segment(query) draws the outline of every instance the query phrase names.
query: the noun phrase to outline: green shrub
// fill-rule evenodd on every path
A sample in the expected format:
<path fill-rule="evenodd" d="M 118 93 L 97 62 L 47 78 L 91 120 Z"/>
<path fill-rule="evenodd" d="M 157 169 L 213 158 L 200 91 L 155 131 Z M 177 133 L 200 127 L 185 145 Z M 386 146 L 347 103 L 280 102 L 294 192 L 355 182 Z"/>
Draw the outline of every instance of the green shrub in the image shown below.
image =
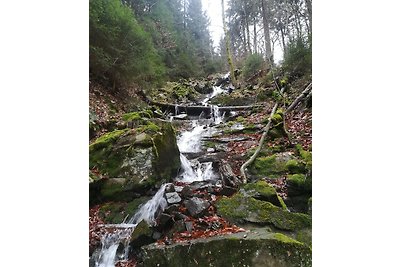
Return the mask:
<path fill-rule="evenodd" d="M 311 74 L 312 68 L 312 51 L 311 46 L 305 43 L 301 38 L 297 40 L 292 42 L 287 46 L 286 52 L 284 57 L 283 68 L 289 75 L 292 78 L 297 78 L 307 74 Z"/>
<path fill-rule="evenodd" d="M 247 58 L 244 63 L 243 74 L 244 77 L 247 78 L 251 77 L 253 75 L 258 71 L 264 68 L 265 66 L 264 60 L 261 54 L 253 54 L 248 57 Z"/>

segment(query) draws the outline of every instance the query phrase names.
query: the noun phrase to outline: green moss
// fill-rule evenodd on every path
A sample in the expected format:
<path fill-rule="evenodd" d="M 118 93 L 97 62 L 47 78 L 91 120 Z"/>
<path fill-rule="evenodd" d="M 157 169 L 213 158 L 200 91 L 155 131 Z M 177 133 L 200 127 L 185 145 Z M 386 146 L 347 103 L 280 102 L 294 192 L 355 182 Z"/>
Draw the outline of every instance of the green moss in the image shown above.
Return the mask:
<path fill-rule="evenodd" d="M 162 128 L 159 133 L 155 135 L 153 139 L 156 158 L 154 164 L 159 178 L 169 181 L 176 176 L 181 164 L 180 159 L 180 153 L 176 141 L 176 135 L 175 131 L 170 123 L 162 124 Z"/>
<path fill-rule="evenodd" d="M 309 215 L 298 213 L 292 213 L 282 209 L 268 202 L 257 200 L 251 197 L 247 197 L 240 193 L 238 193 L 229 198 L 225 197 L 221 198 L 216 204 L 218 214 L 234 223 L 243 223 L 248 222 L 266 225 L 267 224 L 272 225 L 279 229 L 286 230 L 296 230 L 312 226 L 311 225 L 311 219 Z"/>
<path fill-rule="evenodd" d="M 271 120 L 274 125 L 278 124 L 278 123 L 282 122 L 283 119 L 281 115 L 277 113 L 276 113 L 272 115 Z"/>
<path fill-rule="evenodd" d="M 256 267 L 263 266 L 268 267 L 277 266 L 296 266 L 311 267 L 311 248 L 303 244 L 281 236 L 276 237 L 272 234 L 268 235 L 267 234 L 255 236 L 250 232 L 247 238 L 240 237 L 234 234 L 229 236 L 193 240 L 190 244 L 186 242 L 166 246 L 150 245 L 143 248 L 143 266 L 163 266 L 167 267 L 178 266 L 219 266 L 223 267 L 232 266 L 251 266 Z"/>
<path fill-rule="evenodd" d="M 131 121 L 141 120 L 142 118 L 139 113 L 140 112 L 130 112 L 132 113 L 127 113 L 122 115 L 122 119 L 126 122 Z"/>
<path fill-rule="evenodd" d="M 244 120 L 245 119 L 241 116 L 239 116 L 234 120 L 237 122 L 243 122 Z"/>
<path fill-rule="evenodd" d="M 122 115 L 122 118 L 125 122 L 142 120 L 145 118 L 149 119 L 152 118 L 153 118 L 153 112 L 150 110 L 144 110 L 142 111 L 126 113 Z"/>
<path fill-rule="evenodd" d="M 130 129 L 124 129 L 122 130 L 116 130 L 105 134 L 100 137 L 93 142 L 89 147 L 89 151 L 92 151 L 99 148 L 108 146 L 120 137 Z"/>
<path fill-rule="evenodd" d="M 278 194 L 278 199 L 282 208 L 285 210 L 289 210 L 288 209 L 283 199 Z"/>
<path fill-rule="evenodd" d="M 294 234 L 294 238 L 299 241 L 307 245 L 311 248 L 312 246 L 312 232 L 310 228 L 307 228 L 299 230 Z"/>
<path fill-rule="evenodd" d="M 105 204 L 100 207 L 99 211 L 99 215 L 104 221 L 106 223 L 114 224 L 122 222 L 124 218 L 123 209 L 124 205 L 125 204 L 121 203 L 110 202 Z"/>
<path fill-rule="evenodd" d="M 274 233 L 274 237 L 275 239 L 285 243 L 291 243 L 304 244 L 300 242 L 285 235 L 280 233 Z"/>
<path fill-rule="evenodd" d="M 250 171 L 251 173 L 263 176 L 274 176 L 282 174 L 286 172 L 285 163 L 286 162 L 277 161 L 275 155 L 271 155 L 273 156 L 260 157 L 256 158 L 256 159 L 252 165 L 251 164 Z"/>
<path fill-rule="evenodd" d="M 290 191 L 301 192 L 306 193 L 310 193 L 312 189 L 312 184 L 311 177 L 307 177 L 306 175 L 302 174 L 295 174 L 287 176 L 287 180 L 288 186 L 290 187 Z"/>
<path fill-rule="evenodd" d="M 262 197 L 269 198 L 270 198 L 276 195 L 276 191 L 275 188 L 270 185 L 265 181 L 264 180 L 260 180 L 255 183 L 249 183 L 244 186 L 244 189 L 247 191 L 254 191 L 259 195 Z"/>
<path fill-rule="evenodd" d="M 303 164 L 298 161 L 294 159 L 287 161 L 285 165 L 285 169 L 290 173 L 300 173 L 305 171 L 305 167 L 304 164 Z"/>
<path fill-rule="evenodd" d="M 154 134 L 160 131 L 161 130 L 159 126 L 158 126 L 152 122 L 149 121 L 144 125 L 138 128 L 137 127 L 137 132 L 144 132 L 150 134 Z"/>

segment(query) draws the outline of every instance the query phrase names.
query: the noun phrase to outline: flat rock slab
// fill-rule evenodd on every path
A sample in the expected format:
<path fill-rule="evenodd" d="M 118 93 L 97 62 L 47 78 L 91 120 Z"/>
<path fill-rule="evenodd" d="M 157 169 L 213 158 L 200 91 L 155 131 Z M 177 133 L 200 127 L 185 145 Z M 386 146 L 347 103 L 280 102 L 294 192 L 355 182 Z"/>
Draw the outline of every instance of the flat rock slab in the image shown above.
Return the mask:
<path fill-rule="evenodd" d="M 181 198 L 177 192 L 172 192 L 170 193 L 166 193 L 165 196 L 168 203 L 169 204 L 173 204 L 180 203 L 182 199 Z"/>
<path fill-rule="evenodd" d="M 251 231 L 233 234 L 194 240 L 168 245 L 151 244 L 142 248 L 143 254 L 143 265 L 138 265 L 147 267 L 160 266 L 166 267 L 173 266 L 238 266 L 261 267 L 311 267 L 311 251 L 310 247 L 286 236 L 281 234 L 268 232 L 264 231 L 260 232 Z"/>

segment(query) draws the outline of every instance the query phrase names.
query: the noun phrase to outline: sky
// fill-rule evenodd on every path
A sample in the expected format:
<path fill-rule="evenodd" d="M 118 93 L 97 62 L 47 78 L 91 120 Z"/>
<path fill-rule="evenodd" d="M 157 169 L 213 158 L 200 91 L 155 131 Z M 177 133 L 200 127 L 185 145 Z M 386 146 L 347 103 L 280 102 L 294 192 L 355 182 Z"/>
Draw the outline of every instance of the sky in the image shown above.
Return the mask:
<path fill-rule="evenodd" d="M 209 28 L 213 41 L 214 47 L 218 47 L 221 36 L 223 36 L 222 15 L 222 9 L 220 0 L 202 0 L 202 5 L 203 9 L 207 14 L 210 20 L 210 24 Z M 279 45 L 275 45 L 274 50 L 274 60 L 277 64 L 283 57 L 282 49 Z M 226 0 L 225 3 L 225 10 L 226 10 L 230 1 Z"/>

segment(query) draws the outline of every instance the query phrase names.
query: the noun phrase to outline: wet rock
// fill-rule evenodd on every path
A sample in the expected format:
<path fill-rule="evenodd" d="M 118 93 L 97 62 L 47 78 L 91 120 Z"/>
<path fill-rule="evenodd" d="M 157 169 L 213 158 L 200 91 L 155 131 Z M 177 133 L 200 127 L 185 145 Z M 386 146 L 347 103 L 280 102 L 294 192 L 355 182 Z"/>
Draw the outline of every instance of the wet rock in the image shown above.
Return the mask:
<path fill-rule="evenodd" d="M 180 212 L 174 212 L 174 216 L 175 220 L 182 220 L 186 221 L 188 218 L 189 217 L 184 214 Z"/>
<path fill-rule="evenodd" d="M 179 210 L 180 205 L 178 204 L 173 204 L 169 206 L 164 210 L 165 213 L 172 214 L 174 212 Z"/>
<path fill-rule="evenodd" d="M 184 201 L 184 204 L 185 206 L 188 210 L 189 214 L 193 217 L 199 217 L 207 210 L 210 205 L 210 203 L 206 200 L 197 197 L 193 197 L 193 198 Z"/>
<path fill-rule="evenodd" d="M 186 228 L 184 220 L 179 220 L 175 222 L 171 230 L 170 231 L 171 234 L 177 232 L 182 232 L 186 230 Z"/>
<path fill-rule="evenodd" d="M 230 164 L 226 163 L 225 164 L 221 164 L 219 167 L 219 171 L 221 175 L 222 179 L 223 186 L 233 187 L 237 187 L 241 182 L 241 181 L 234 173 Z"/>
<path fill-rule="evenodd" d="M 182 189 L 182 191 L 180 193 L 183 198 L 189 198 L 193 196 L 193 193 L 192 189 L 189 185 L 185 185 Z"/>
<path fill-rule="evenodd" d="M 153 234 L 153 232 L 149 225 L 143 220 L 142 220 L 135 228 L 131 235 L 130 240 L 130 245 L 137 248 L 151 243 L 155 240 L 152 238 Z"/>
<path fill-rule="evenodd" d="M 163 192 L 167 193 L 171 193 L 176 191 L 174 186 L 171 182 L 169 185 L 168 183 L 165 187 L 165 191 Z"/>
<path fill-rule="evenodd" d="M 161 266 L 165 267 L 180 266 L 238 266 L 261 267 L 293 267 L 298 266 L 311 267 L 312 263 L 310 247 L 283 234 L 263 232 L 261 233 L 250 232 L 248 233 L 238 233 L 230 235 L 199 239 L 168 245 L 158 245 L 152 244 L 142 248 L 143 254 L 143 266 L 150 267 Z"/>
<path fill-rule="evenodd" d="M 237 192 L 237 188 L 235 188 L 228 186 L 223 186 L 222 188 L 217 191 L 216 192 L 217 196 L 218 195 L 230 196 L 236 193 Z"/>
<path fill-rule="evenodd" d="M 182 199 L 181 198 L 177 192 L 172 192 L 170 193 L 166 193 L 165 196 L 168 203 L 169 204 L 173 204 L 180 203 Z"/>
<path fill-rule="evenodd" d="M 224 155 L 224 153 L 222 152 L 217 153 L 207 154 L 202 156 L 197 159 L 200 163 L 209 162 L 219 162 Z"/>
<path fill-rule="evenodd" d="M 195 159 L 205 154 L 205 152 L 203 151 L 199 152 L 187 152 L 183 153 L 185 157 L 189 160 Z"/>
<path fill-rule="evenodd" d="M 161 213 L 159 217 L 158 218 L 158 222 L 159 222 L 158 226 L 163 227 L 168 224 L 168 223 L 172 221 L 172 216 L 168 214 L 164 213 Z"/>

